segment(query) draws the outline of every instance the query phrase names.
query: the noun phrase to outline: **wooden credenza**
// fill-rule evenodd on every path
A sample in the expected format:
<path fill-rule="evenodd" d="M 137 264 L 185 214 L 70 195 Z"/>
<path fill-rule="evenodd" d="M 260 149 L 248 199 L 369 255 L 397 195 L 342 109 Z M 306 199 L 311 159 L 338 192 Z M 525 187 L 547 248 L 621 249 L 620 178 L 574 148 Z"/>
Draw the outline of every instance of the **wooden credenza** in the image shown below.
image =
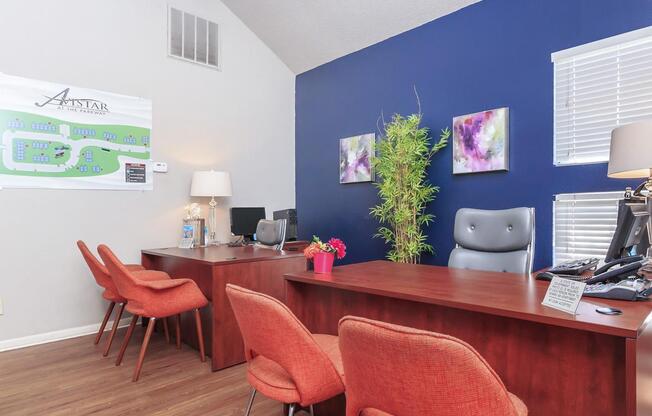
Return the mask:
<path fill-rule="evenodd" d="M 232 283 L 253 290 L 264 293 L 284 301 L 285 295 L 283 274 L 307 270 L 307 261 L 300 250 L 277 251 L 252 246 L 240 247 L 230 247 L 223 245 L 189 249 L 169 248 L 142 250 L 142 265 L 148 269 L 165 271 L 173 278 L 188 278 L 194 280 L 211 303 L 201 311 L 207 351 L 211 357 L 211 363 L 213 371 L 241 363 L 245 360 L 243 340 L 225 291 L 226 283 Z M 197 341 L 191 316 L 185 313 L 182 319 L 182 339 L 186 343 L 196 347 Z"/>

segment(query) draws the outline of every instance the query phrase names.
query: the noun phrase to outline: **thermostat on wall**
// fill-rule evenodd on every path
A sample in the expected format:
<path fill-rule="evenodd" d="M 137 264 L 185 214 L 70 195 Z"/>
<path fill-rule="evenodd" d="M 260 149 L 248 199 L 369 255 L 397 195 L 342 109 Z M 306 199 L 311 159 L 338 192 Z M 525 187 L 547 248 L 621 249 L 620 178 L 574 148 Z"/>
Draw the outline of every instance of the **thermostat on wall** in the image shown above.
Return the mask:
<path fill-rule="evenodd" d="M 153 166 L 153 170 L 154 172 L 163 173 L 167 173 L 168 171 L 168 167 L 167 163 L 163 162 L 155 162 Z"/>

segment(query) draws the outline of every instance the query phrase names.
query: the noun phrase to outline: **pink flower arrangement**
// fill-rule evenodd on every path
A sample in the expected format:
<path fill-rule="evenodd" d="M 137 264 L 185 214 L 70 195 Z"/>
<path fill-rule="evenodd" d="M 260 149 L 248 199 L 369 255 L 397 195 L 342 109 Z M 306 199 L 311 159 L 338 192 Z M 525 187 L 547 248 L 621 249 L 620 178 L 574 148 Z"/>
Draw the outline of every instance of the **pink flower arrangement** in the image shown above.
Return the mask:
<path fill-rule="evenodd" d="M 337 259 L 341 259 L 345 257 L 346 253 L 346 246 L 343 241 L 337 238 L 332 238 L 326 243 L 322 242 L 317 236 L 313 236 L 313 239 L 310 245 L 304 249 L 304 254 L 306 258 L 311 259 L 313 258 L 315 254 L 322 252 L 334 254 Z"/>

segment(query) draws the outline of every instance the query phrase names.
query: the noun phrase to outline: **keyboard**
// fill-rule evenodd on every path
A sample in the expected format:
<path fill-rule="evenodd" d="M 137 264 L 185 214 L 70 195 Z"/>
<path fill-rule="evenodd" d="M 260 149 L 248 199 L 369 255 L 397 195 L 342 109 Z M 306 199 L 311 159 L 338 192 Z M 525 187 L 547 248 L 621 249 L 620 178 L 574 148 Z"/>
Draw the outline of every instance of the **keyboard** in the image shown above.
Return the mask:
<path fill-rule="evenodd" d="M 570 280 L 583 282 L 593 277 L 589 275 L 584 276 L 580 275 L 572 275 L 556 274 L 548 271 L 546 272 L 542 272 L 537 274 L 536 279 L 539 280 L 551 281 L 553 277 L 558 277 Z"/>
<path fill-rule="evenodd" d="M 584 258 L 586 259 L 573 260 L 562 263 L 555 266 L 548 270 L 550 272 L 559 275 L 559 274 L 570 275 L 578 275 L 588 270 L 594 269 L 597 265 L 601 259 L 595 258 Z"/>

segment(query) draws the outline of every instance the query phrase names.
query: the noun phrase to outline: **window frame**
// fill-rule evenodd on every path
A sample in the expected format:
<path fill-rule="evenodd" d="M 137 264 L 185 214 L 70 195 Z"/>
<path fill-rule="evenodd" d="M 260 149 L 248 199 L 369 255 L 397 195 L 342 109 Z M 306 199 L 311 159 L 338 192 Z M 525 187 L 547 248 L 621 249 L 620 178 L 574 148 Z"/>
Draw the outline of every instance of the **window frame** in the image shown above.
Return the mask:
<path fill-rule="evenodd" d="M 555 52 L 551 54 L 551 61 L 553 64 L 553 166 L 558 167 L 584 165 L 588 165 L 608 162 L 608 153 L 605 159 L 587 161 L 577 160 L 577 156 L 563 158 L 559 158 L 558 153 L 559 141 L 557 100 L 558 96 L 558 65 L 573 59 L 584 59 L 593 55 L 598 56 L 607 54 L 611 51 L 617 51 L 626 47 L 631 46 L 631 43 L 652 41 L 652 26 L 648 26 L 640 29 L 620 34 L 577 46 Z M 613 128 L 629 123 L 617 123 Z M 577 144 L 576 139 L 572 139 L 572 144 Z M 652 45 L 648 48 L 652 51 Z M 619 97 L 616 92 L 615 97 Z M 608 142 L 608 138 L 603 139 Z M 619 106 L 615 103 L 615 107 Z M 621 113 L 617 112 L 617 116 Z"/>

